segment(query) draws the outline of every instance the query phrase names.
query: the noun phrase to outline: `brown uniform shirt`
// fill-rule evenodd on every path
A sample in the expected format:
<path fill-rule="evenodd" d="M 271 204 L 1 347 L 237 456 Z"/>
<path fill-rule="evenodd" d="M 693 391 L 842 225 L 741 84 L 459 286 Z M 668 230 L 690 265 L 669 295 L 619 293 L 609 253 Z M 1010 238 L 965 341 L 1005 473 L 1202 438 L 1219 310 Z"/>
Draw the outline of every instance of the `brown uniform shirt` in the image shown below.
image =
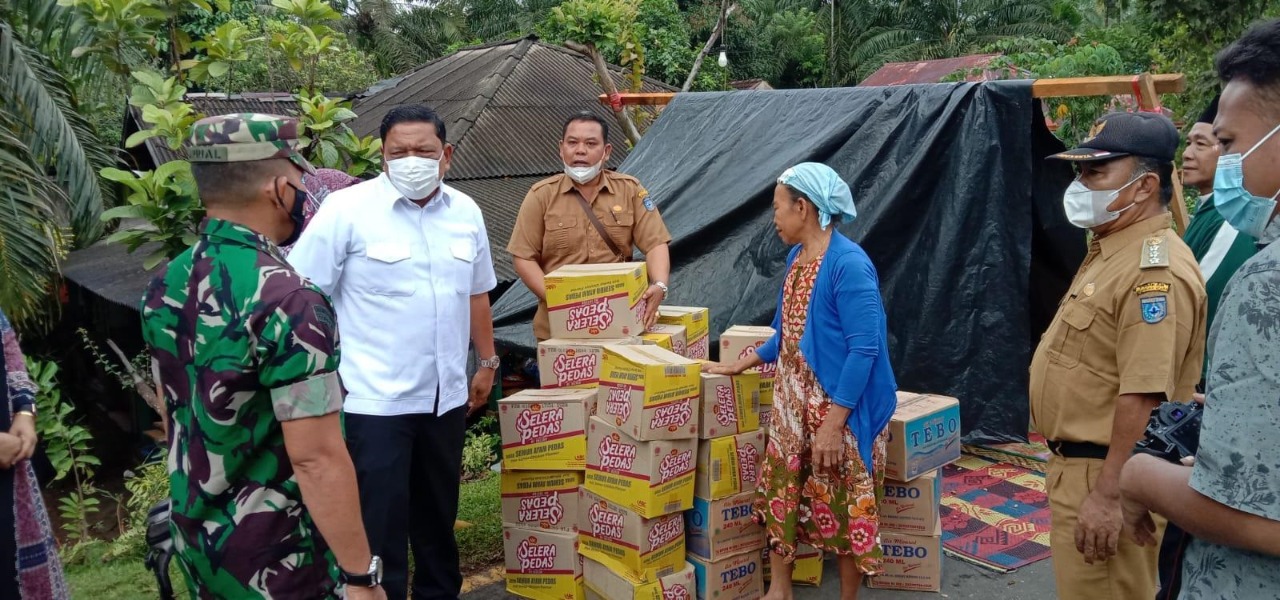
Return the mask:
<path fill-rule="evenodd" d="M 558 174 L 533 185 L 522 203 L 507 249 L 513 257 L 531 260 L 539 264 L 545 274 L 565 265 L 620 262 L 581 208 L 572 180 L 567 175 Z M 629 257 L 632 246 L 647 254 L 653 247 L 670 242 L 671 236 L 647 192 L 636 178 L 605 169 L 598 195 L 591 203 L 593 211 L 618 247 Z M 550 337 L 548 313 L 545 302 L 540 302 L 533 323 L 535 336 L 541 341 Z"/>
<path fill-rule="evenodd" d="M 1090 249 L 1054 319 L 1040 341 L 1030 368 L 1030 405 L 1033 427 L 1049 440 L 1093 443 L 1109 447 L 1116 399 L 1123 394 L 1162 393 L 1170 400 L 1189 401 L 1202 369 L 1205 338 L 1207 299 L 1203 278 L 1191 251 L 1170 226 L 1169 214 L 1146 219 L 1091 243 Z"/>

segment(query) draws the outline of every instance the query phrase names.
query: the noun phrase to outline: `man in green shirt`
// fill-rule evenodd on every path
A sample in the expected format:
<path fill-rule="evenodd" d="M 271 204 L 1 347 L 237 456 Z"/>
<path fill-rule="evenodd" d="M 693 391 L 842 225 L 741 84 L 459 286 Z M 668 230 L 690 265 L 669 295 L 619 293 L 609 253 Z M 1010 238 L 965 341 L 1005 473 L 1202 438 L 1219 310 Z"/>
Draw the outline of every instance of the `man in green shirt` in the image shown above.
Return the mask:
<path fill-rule="evenodd" d="M 1191 249 L 1199 264 L 1205 280 L 1208 299 L 1207 316 L 1210 330 L 1224 288 L 1240 266 L 1256 253 L 1256 240 L 1226 223 L 1215 207 L 1212 195 L 1217 163 L 1220 153 L 1218 141 L 1213 133 L 1213 122 L 1216 116 L 1218 102 L 1216 97 L 1191 129 L 1183 156 L 1183 184 L 1197 189 L 1202 199 L 1184 235 L 1184 240 Z M 1208 373 L 1207 366 L 1208 354 L 1206 352 L 1204 373 Z"/>
<path fill-rule="evenodd" d="M 371 554 L 361 519 L 354 469 L 341 432 L 342 393 L 338 379 L 339 341 L 330 300 L 287 264 L 278 248 L 295 240 L 301 229 L 306 190 L 301 177 L 313 168 L 298 152 L 298 120 L 256 113 L 205 118 L 196 123 L 187 149 L 199 194 L 207 213 L 195 245 L 172 260 L 151 283 L 141 305 L 143 336 L 151 352 L 153 375 L 164 400 L 175 552 L 192 598 L 240 600 L 340 598 L 345 583 L 347 599 L 384 600 L 379 559 Z"/>

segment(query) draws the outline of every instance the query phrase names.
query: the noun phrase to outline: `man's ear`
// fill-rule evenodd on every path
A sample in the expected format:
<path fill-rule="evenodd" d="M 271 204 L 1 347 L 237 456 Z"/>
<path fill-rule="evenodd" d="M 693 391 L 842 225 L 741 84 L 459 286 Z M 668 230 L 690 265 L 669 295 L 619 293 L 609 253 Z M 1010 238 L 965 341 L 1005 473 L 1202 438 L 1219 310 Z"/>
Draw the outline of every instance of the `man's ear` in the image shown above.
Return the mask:
<path fill-rule="evenodd" d="M 612 149 L 612 145 L 607 142 L 604 146 L 604 152 L 602 160 L 602 163 L 607 163 L 611 155 Z"/>

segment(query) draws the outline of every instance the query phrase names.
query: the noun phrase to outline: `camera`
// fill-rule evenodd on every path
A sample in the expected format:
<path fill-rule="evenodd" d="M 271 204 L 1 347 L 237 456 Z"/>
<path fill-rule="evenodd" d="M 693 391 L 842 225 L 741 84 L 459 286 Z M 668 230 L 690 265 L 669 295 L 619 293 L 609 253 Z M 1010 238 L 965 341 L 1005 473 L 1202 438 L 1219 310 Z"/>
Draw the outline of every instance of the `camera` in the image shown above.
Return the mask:
<path fill-rule="evenodd" d="M 1178 463 L 1187 456 L 1194 456 L 1198 448 L 1199 437 L 1203 411 L 1203 406 L 1196 402 L 1170 402 L 1166 401 L 1153 409 L 1143 439 L 1136 444 L 1134 453 L 1147 453 L 1173 463 Z"/>

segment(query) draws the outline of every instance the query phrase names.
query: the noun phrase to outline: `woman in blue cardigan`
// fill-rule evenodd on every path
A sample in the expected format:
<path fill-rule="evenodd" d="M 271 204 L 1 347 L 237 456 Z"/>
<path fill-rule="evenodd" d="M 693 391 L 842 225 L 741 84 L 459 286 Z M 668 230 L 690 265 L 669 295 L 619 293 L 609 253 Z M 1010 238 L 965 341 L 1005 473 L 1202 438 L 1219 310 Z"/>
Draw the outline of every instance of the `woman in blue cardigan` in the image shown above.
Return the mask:
<path fill-rule="evenodd" d="M 767 450 L 761 466 L 760 495 L 755 504 L 756 517 L 766 528 L 773 577 L 765 600 L 790 600 L 792 564 L 798 544 L 808 544 L 839 557 L 842 599 L 856 599 L 863 576 L 879 573 L 881 556 L 877 499 L 883 492 L 885 429 L 896 406 L 896 385 L 888 357 L 885 319 L 876 270 L 862 248 L 834 230 L 833 219 L 849 222 L 857 215 L 849 188 L 831 168 L 818 163 L 803 163 L 783 172 L 775 188 L 773 210 L 775 228 L 783 242 L 793 245 L 773 327 L 777 333 L 755 353 L 732 364 L 708 364 L 705 371 L 733 375 L 767 362 L 778 362 Z"/>

